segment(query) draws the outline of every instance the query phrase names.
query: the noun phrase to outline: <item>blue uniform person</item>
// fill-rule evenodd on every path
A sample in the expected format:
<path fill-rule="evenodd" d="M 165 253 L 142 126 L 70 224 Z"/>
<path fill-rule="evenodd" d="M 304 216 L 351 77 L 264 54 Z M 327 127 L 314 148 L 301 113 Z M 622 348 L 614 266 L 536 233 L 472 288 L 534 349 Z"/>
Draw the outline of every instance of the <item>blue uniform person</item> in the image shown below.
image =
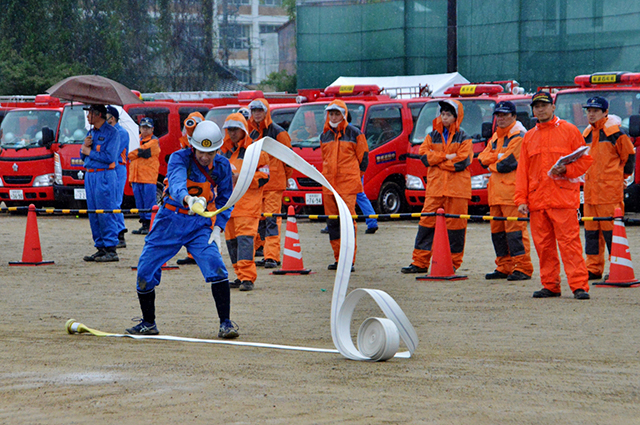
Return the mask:
<path fill-rule="evenodd" d="M 89 123 L 92 127 L 85 138 L 80 153 L 86 170 L 85 181 L 85 187 L 88 210 L 101 209 L 110 210 L 117 209 L 117 176 L 115 170 L 119 147 L 119 136 L 117 130 L 106 122 L 107 111 L 105 105 L 92 105 L 84 108 L 88 113 L 87 118 Z M 115 214 L 108 213 L 98 214 L 88 214 L 95 247 L 99 250 L 92 255 L 82 258 L 86 261 L 106 262 L 119 261 L 116 251 L 118 240 L 119 225 Z"/>
<path fill-rule="evenodd" d="M 119 135 L 119 147 L 118 160 L 116 164 L 116 170 L 118 186 L 116 194 L 117 200 L 117 208 L 121 208 L 124 194 L 124 190 L 127 179 L 127 167 L 126 167 L 129 149 L 129 133 L 119 123 L 119 112 L 114 106 L 107 106 L 107 122 L 117 130 Z M 125 226 L 123 214 L 117 214 L 118 226 L 118 243 L 117 248 L 126 248 L 126 242 L 124 236 L 127 230 Z"/>
<path fill-rule="evenodd" d="M 176 151 L 170 156 L 167 172 L 167 185 L 164 192 L 163 204 L 155 218 L 153 227 L 145 239 L 145 244 L 138 263 L 137 292 L 143 316 L 139 324 L 126 330 L 131 335 L 155 335 L 159 333 L 155 320 L 155 289 L 160 283 L 162 265 L 177 254 L 183 246 L 192 254 L 206 281 L 210 283 L 220 322 L 218 338 L 238 338 L 237 326 L 230 320 L 230 291 L 227 270 L 220 254 L 220 236 L 230 216 L 231 210 L 227 210 L 216 216 L 215 225 L 212 230 L 212 219 L 193 214 L 193 205 L 199 203 L 206 209 L 218 209 L 226 203 L 232 192 L 232 172 L 228 159 L 217 153 L 223 143 L 222 133 L 217 125 L 210 121 L 203 121 L 197 125 L 190 142 L 192 148 Z"/>

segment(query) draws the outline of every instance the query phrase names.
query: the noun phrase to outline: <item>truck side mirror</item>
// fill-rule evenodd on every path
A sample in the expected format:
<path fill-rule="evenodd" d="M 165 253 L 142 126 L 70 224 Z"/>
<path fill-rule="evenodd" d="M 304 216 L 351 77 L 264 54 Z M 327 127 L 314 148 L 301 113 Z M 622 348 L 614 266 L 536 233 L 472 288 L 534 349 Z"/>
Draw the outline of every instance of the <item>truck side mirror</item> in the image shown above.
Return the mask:
<path fill-rule="evenodd" d="M 43 127 L 42 130 L 42 145 L 48 149 L 50 149 L 54 141 L 54 134 L 53 130 L 48 127 Z"/>
<path fill-rule="evenodd" d="M 484 122 L 482 123 L 482 127 L 481 134 L 483 139 L 487 140 L 491 138 L 493 134 L 493 126 L 492 122 Z"/>
<path fill-rule="evenodd" d="M 637 138 L 635 137 L 640 137 L 640 115 L 631 115 L 629 118 L 629 135 L 632 137 Z"/>

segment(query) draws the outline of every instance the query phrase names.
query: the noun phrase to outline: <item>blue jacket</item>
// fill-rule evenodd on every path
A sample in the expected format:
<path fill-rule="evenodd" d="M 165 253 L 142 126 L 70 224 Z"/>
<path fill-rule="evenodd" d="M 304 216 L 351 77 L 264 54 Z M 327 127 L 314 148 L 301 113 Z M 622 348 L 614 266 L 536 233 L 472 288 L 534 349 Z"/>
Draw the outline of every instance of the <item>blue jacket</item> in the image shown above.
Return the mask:
<path fill-rule="evenodd" d="M 118 165 L 122 165 L 122 166 L 126 165 L 126 161 L 128 156 L 129 150 L 129 134 L 126 129 L 125 129 L 118 123 L 113 127 L 118 131 L 120 143 L 118 153 Z M 124 162 L 122 159 L 120 154 L 125 150 L 124 158 Z"/>
<path fill-rule="evenodd" d="M 164 202 L 180 208 L 185 208 L 182 201 L 186 195 L 197 196 L 211 196 L 209 203 L 215 202 L 216 209 L 223 207 L 227 202 L 233 190 L 231 166 L 227 158 L 219 154 L 214 157 L 214 167 L 210 170 L 210 174 L 215 183 L 203 186 L 209 189 L 207 194 L 199 192 L 202 186 L 207 180 L 195 163 L 196 160 L 192 149 L 182 149 L 171 154 L 167 168 L 167 186 L 165 190 Z M 224 230 L 233 208 L 216 215 L 215 225 Z M 200 216 L 196 216 L 201 219 L 211 220 Z M 188 186 L 193 186 L 190 193 Z"/>
<path fill-rule="evenodd" d="M 99 129 L 93 127 L 87 134 L 92 136 L 93 143 L 91 147 L 91 151 L 89 155 L 85 155 L 81 153 L 81 157 L 84 161 L 84 167 L 88 169 L 108 169 L 113 164 L 117 164 L 120 144 L 118 131 L 109 124 L 105 122 Z"/>

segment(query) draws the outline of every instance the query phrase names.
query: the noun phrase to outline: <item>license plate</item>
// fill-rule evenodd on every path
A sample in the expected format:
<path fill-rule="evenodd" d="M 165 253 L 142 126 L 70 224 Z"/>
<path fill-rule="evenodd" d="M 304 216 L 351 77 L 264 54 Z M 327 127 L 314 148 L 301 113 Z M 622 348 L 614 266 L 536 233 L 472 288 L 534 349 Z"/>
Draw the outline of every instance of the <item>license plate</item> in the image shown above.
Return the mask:
<path fill-rule="evenodd" d="M 322 194 L 320 193 L 308 193 L 306 194 L 305 195 L 305 199 L 306 205 L 322 205 Z"/>
<path fill-rule="evenodd" d="M 584 204 L 584 192 L 582 191 L 580 191 L 580 204 Z"/>
<path fill-rule="evenodd" d="M 77 188 L 75 189 L 74 190 L 74 199 L 77 200 L 86 200 L 86 193 L 84 188 Z"/>
<path fill-rule="evenodd" d="M 24 200 L 24 195 L 23 190 L 10 190 L 10 199 L 13 200 Z"/>

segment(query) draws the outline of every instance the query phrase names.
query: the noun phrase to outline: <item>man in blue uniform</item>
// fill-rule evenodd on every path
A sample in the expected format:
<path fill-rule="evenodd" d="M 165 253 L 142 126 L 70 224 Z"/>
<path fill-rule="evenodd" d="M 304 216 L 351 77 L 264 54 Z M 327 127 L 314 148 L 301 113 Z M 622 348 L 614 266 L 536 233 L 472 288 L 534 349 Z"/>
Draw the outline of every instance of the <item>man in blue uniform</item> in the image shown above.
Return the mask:
<path fill-rule="evenodd" d="M 118 186 L 116 194 L 116 198 L 117 208 L 121 208 L 123 199 L 124 191 L 127 179 L 127 169 L 126 165 L 129 151 L 129 133 L 119 123 L 119 111 L 114 107 L 110 105 L 107 108 L 107 122 L 117 130 L 119 135 L 119 142 L 118 160 L 116 166 L 116 170 Z M 123 214 L 117 214 L 118 228 L 118 243 L 117 248 L 126 248 L 126 242 L 124 236 L 127 230 L 125 226 Z"/>
<path fill-rule="evenodd" d="M 192 254 L 206 281 L 210 283 L 220 322 L 218 338 L 238 338 L 238 327 L 229 319 L 230 309 L 230 291 L 227 271 L 220 253 L 220 236 L 230 216 L 230 209 L 218 214 L 212 230 L 212 219 L 193 214 L 193 205 L 199 203 L 206 209 L 218 209 L 225 205 L 232 192 L 232 172 L 228 159 L 217 153 L 223 143 L 222 133 L 217 125 L 210 121 L 203 121 L 197 125 L 190 140 L 192 149 L 182 149 L 173 153 L 169 159 L 163 204 L 155 218 L 153 227 L 145 239 L 145 244 L 138 263 L 137 291 L 143 317 L 137 325 L 126 330 L 131 335 L 158 335 L 159 331 L 155 322 L 155 289 L 160 283 L 162 265 L 177 254 L 183 245 Z"/>
<path fill-rule="evenodd" d="M 83 160 L 86 171 L 85 178 L 85 187 L 87 202 L 87 208 L 91 210 L 98 209 L 112 210 L 117 208 L 117 177 L 115 169 L 120 146 L 118 131 L 106 122 L 107 111 L 105 105 L 92 105 L 84 108 L 88 113 L 87 118 L 89 123 L 92 127 L 85 138 L 79 154 Z M 90 225 L 95 246 L 99 250 L 92 255 L 83 257 L 84 261 L 108 262 L 119 261 L 116 251 L 118 240 L 119 227 L 117 218 L 115 214 L 107 213 L 105 214 L 89 214 Z"/>

